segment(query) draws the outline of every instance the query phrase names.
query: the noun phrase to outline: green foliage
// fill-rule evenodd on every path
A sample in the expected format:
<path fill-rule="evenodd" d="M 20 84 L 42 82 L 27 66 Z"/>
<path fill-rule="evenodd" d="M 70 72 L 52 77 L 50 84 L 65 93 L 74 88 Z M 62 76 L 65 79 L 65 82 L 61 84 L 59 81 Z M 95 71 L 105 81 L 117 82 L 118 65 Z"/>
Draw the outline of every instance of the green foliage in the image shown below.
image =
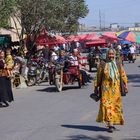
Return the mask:
<path fill-rule="evenodd" d="M 9 21 L 8 23 L 11 14 L 13 13 L 14 7 L 16 3 L 15 0 L 1 0 L 0 3 L 0 20 L 1 18 L 0 23 L 0 27 L 8 28 L 9 26 Z"/>
<path fill-rule="evenodd" d="M 80 18 L 84 18 L 88 13 L 88 9 L 86 4 L 85 6 L 85 1 L 83 0 L 48 0 L 48 2 L 51 2 L 52 7 L 50 9 L 50 13 L 46 14 L 51 16 L 47 19 L 49 19 L 46 23 L 48 29 L 51 29 L 62 32 L 66 32 L 73 33 L 78 31 L 79 23 L 80 22 L 78 22 Z M 53 4 L 54 2 L 55 4 L 55 5 Z M 49 7 L 47 8 L 48 10 L 49 8 Z"/>
<path fill-rule="evenodd" d="M 26 31 L 26 33 L 37 32 L 43 24 L 48 31 L 63 32 L 77 32 L 78 30 L 79 22 L 78 22 L 80 18 L 84 18 L 88 13 L 88 9 L 86 4 L 85 6 L 85 1 L 83 0 L 17 0 L 18 9 L 22 10 L 21 11 L 22 26 Z"/>
<path fill-rule="evenodd" d="M 43 25 L 48 31 L 63 32 L 70 32 L 70 33 L 79 31 L 78 30 L 79 22 L 78 22 L 80 18 L 84 18 L 88 13 L 88 9 L 86 4 L 85 6 L 85 0 L 3 0 L 0 5 L 1 5 L 0 15 L 1 20 L 0 22 L 0 26 L 7 26 L 9 17 L 13 14 L 13 9 L 14 11 L 14 16 L 21 20 L 22 32 L 29 34 L 36 33 L 40 30 Z"/>

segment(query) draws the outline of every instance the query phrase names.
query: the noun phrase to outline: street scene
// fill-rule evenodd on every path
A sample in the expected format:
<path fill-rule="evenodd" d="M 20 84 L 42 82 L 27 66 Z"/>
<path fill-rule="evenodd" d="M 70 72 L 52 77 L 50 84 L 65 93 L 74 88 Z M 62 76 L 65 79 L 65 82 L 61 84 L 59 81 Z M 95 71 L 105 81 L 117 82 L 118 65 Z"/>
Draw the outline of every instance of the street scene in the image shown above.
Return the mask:
<path fill-rule="evenodd" d="M 35 87 L 31 87 L 24 89 L 15 89 L 14 91 L 15 101 L 7 108 L 1 108 L 0 114 L 1 118 L 0 132 L 1 140 L 45 140 L 43 139 L 50 140 L 140 140 L 140 136 L 139 132 L 140 128 L 139 115 L 140 117 L 139 103 L 140 93 L 139 95 L 140 79 L 140 74 L 139 76 L 140 68 L 140 59 L 134 64 L 125 63 L 125 67 L 129 81 L 129 92 L 127 96 L 123 98 L 123 104 L 125 120 L 125 125 L 117 127 L 119 130 L 112 134 L 108 134 L 104 125 L 96 124 L 96 119 L 99 107 L 99 103 L 92 100 L 89 96 L 93 91 L 93 83 L 91 83 L 86 87 L 79 89 L 75 88 L 75 86 L 64 87 L 64 89 L 61 93 L 57 92 L 54 86 L 48 86 L 48 83 L 43 83 L 40 85 Z"/>
<path fill-rule="evenodd" d="M 140 89 L 140 31 L 139 11 L 140 0 L 120 0 L 114 1 L 110 0 L 106 1 L 98 0 L 34 0 L 2 0 L 0 3 L 0 121 L 0 140 L 140 140 L 140 111 L 139 107 Z"/>

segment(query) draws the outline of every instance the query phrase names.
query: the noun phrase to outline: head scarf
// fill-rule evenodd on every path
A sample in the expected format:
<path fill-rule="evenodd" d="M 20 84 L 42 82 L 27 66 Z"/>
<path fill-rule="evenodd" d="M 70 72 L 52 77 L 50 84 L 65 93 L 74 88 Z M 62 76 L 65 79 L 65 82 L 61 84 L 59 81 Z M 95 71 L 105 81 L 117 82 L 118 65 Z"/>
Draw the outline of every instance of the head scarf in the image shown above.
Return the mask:
<path fill-rule="evenodd" d="M 115 50 L 111 48 L 111 49 L 108 50 L 107 55 L 107 61 L 106 61 L 108 64 L 108 73 L 113 82 L 116 82 L 114 81 L 118 79 L 118 70 L 116 62 L 116 54 Z M 114 56 L 114 60 L 110 60 L 109 57 L 109 53 L 112 49 L 114 53 L 115 58 Z"/>

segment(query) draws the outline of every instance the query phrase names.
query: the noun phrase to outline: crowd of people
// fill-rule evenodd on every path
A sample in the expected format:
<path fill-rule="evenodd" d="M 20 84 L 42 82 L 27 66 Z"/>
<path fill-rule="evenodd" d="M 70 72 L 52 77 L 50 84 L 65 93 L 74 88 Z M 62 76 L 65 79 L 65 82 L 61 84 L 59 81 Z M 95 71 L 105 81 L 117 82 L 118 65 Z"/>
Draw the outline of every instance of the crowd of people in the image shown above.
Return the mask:
<path fill-rule="evenodd" d="M 89 84 L 87 83 L 91 83 L 91 81 L 92 77 L 88 67 L 87 68 L 88 62 L 83 61 L 83 57 L 81 54 L 81 50 L 83 51 L 80 43 L 72 42 L 70 47 L 66 45 L 57 46 L 59 45 L 57 45 L 50 48 L 48 46 L 44 46 L 36 45 L 34 49 L 29 52 L 26 48 L 22 49 L 22 53 L 17 49 L 13 49 L 9 47 L 6 48 L 0 52 L 1 56 L 0 67 L 0 76 L 2 85 L 4 84 L 4 86 L 9 88 L 3 88 L 1 92 L 5 94 L 5 96 L 1 94 L 0 98 L 0 102 L 3 104 L 4 102 L 7 106 L 8 105 L 7 101 L 9 102 L 13 101 L 12 87 L 14 87 L 14 74 L 18 73 L 20 78 L 18 87 L 16 88 L 25 88 L 27 87 L 28 75 L 28 61 L 29 63 L 31 57 L 37 55 L 35 56 L 39 58 L 41 57 L 50 65 L 50 64 L 55 62 L 64 63 L 64 69 L 62 70 L 66 71 L 70 68 L 69 67 L 68 63 L 65 63 L 68 61 L 73 65 L 77 66 L 79 69 L 82 76 L 82 86 L 85 86 Z M 123 47 L 119 44 L 118 46 L 110 44 L 112 45 L 108 45 L 108 48 L 114 48 L 115 50 L 115 56 L 117 61 L 122 62 L 122 56 L 121 58 L 122 52 Z M 134 45 L 132 45 L 128 47 L 131 54 L 135 54 L 136 49 Z M 94 53 L 99 52 L 97 53 L 101 53 L 99 47 L 95 47 Z M 7 94 L 6 96 L 6 90 L 4 89 L 8 89 Z M 6 99 L 3 98 L 6 97 Z M 127 44 L 126 47 L 127 49 Z M 3 80 L 6 79 L 5 81 Z"/>
<path fill-rule="evenodd" d="M 22 49 L 22 51 L 21 51 L 18 49 L 12 49 L 11 47 L 7 47 L 0 50 L 0 84 L 2 85 L 0 88 L 0 104 L 2 107 L 5 106 L 9 106 L 9 102 L 13 101 L 14 100 L 13 97 L 12 89 L 14 86 L 15 75 L 19 74 L 19 85 L 15 88 L 25 88 L 27 87 L 28 75 L 28 62 L 32 60 L 29 59 L 33 56 L 40 58 L 42 57 L 49 65 L 50 67 L 50 64 L 55 62 L 56 61 L 65 63 L 66 60 L 69 60 L 69 62 L 73 63 L 71 64 L 79 67 L 82 77 L 82 85 L 84 86 L 88 84 L 88 82 L 92 82 L 90 80 L 91 76 L 87 69 L 86 70 L 85 64 L 82 64 L 80 53 L 78 49 L 78 48 L 75 47 L 71 50 L 67 50 L 67 49 L 63 47 L 59 47 L 55 46 L 51 48 L 51 49 L 45 46 L 42 46 L 38 45 L 34 50 L 34 52 L 28 52 L 26 48 Z M 69 67 L 65 65 L 64 71 L 65 70 Z"/>
<path fill-rule="evenodd" d="M 13 78 L 15 73 L 19 73 L 20 77 L 21 77 L 20 86 L 24 83 L 24 88 L 27 87 L 26 81 L 28 80 L 28 63 L 33 54 L 34 55 L 39 58 L 42 57 L 45 59 L 49 67 L 53 63 L 57 62 L 58 63 L 63 63 L 64 67 L 62 71 L 67 72 L 69 68 L 69 63 L 74 66 L 78 67 L 82 76 L 82 86 L 86 86 L 91 82 L 92 78 L 91 74 L 87 68 L 87 64 L 83 59 L 79 47 L 74 47 L 69 49 L 67 48 L 55 46 L 56 47 L 49 48 L 45 46 L 37 46 L 34 52 L 28 53 L 27 49 L 23 49 L 23 53 L 18 52 L 9 47 L 3 50 L 0 50 L 0 103 L 0 107 L 8 107 L 10 102 L 14 101 L 12 89 L 13 83 Z M 99 113 L 97 117 L 97 122 L 104 122 L 108 129 L 108 132 L 112 132 L 116 130 L 115 125 L 124 125 L 124 120 L 122 104 L 121 89 L 121 79 L 124 84 L 124 88 L 125 92 L 128 92 L 128 82 L 126 74 L 122 64 L 122 56 L 121 58 L 122 50 L 122 45 L 112 46 L 109 45 L 105 60 L 101 60 L 99 65 L 97 69 L 97 74 L 94 80 L 94 94 L 101 94 L 100 98 L 100 102 Z M 135 54 L 135 45 L 129 46 L 129 50 L 131 54 Z M 97 47 L 94 51 L 100 53 L 99 47 Z M 118 66 L 119 63 L 119 68 Z"/>

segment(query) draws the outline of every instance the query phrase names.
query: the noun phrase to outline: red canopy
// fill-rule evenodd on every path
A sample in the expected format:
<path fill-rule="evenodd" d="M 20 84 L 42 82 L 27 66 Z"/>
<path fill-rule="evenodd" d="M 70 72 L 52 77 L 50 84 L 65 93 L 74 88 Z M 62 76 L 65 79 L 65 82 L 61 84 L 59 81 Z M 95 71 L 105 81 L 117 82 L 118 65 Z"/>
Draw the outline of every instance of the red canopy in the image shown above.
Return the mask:
<path fill-rule="evenodd" d="M 99 35 L 98 37 L 97 33 L 92 33 L 94 34 L 83 34 L 75 36 L 76 35 L 70 35 L 67 39 L 67 41 L 71 42 L 74 41 L 89 41 L 98 40 L 99 39 Z"/>
<path fill-rule="evenodd" d="M 99 36 L 95 33 L 93 34 L 87 34 L 86 38 L 85 39 L 86 41 L 90 40 L 91 41 L 98 40 L 99 38 Z"/>
<path fill-rule="evenodd" d="M 79 37 L 74 35 L 69 35 L 71 36 L 67 37 L 67 41 L 71 42 L 74 41 L 79 41 Z"/>
<path fill-rule="evenodd" d="M 52 46 L 53 45 L 66 43 L 66 42 L 65 38 L 59 35 L 54 35 L 54 36 L 44 33 L 42 33 L 37 37 L 36 42 L 37 44 L 42 45 L 47 45 Z"/>
<path fill-rule="evenodd" d="M 77 37 L 79 37 L 81 41 L 89 41 L 90 39 L 90 41 L 94 40 L 98 40 L 99 39 L 99 35 L 98 37 L 97 33 L 92 33 L 94 34 L 82 34 Z"/>
<path fill-rule="evenodd" d="M 93 47 L 93 46 L 97 46 L 106 45 L 107 43 L 105 39 L 98 39 L 98 40 L 87 42 L 86 43 L 86 48 Z"/>
<path fill-rule="evenodd" d="M 106 39 L 118 40 L 117 35 L 116 37 L 116 32 L 106 32 L 102 34 L 102 37 Z"/>
<path fill-rule="evenodd" d="M 62 44 L 67 42 L 65 38 L 59 35 L 55 35 L 55 39 L 57 43 L 58 41 L 58 44 Z"/>

